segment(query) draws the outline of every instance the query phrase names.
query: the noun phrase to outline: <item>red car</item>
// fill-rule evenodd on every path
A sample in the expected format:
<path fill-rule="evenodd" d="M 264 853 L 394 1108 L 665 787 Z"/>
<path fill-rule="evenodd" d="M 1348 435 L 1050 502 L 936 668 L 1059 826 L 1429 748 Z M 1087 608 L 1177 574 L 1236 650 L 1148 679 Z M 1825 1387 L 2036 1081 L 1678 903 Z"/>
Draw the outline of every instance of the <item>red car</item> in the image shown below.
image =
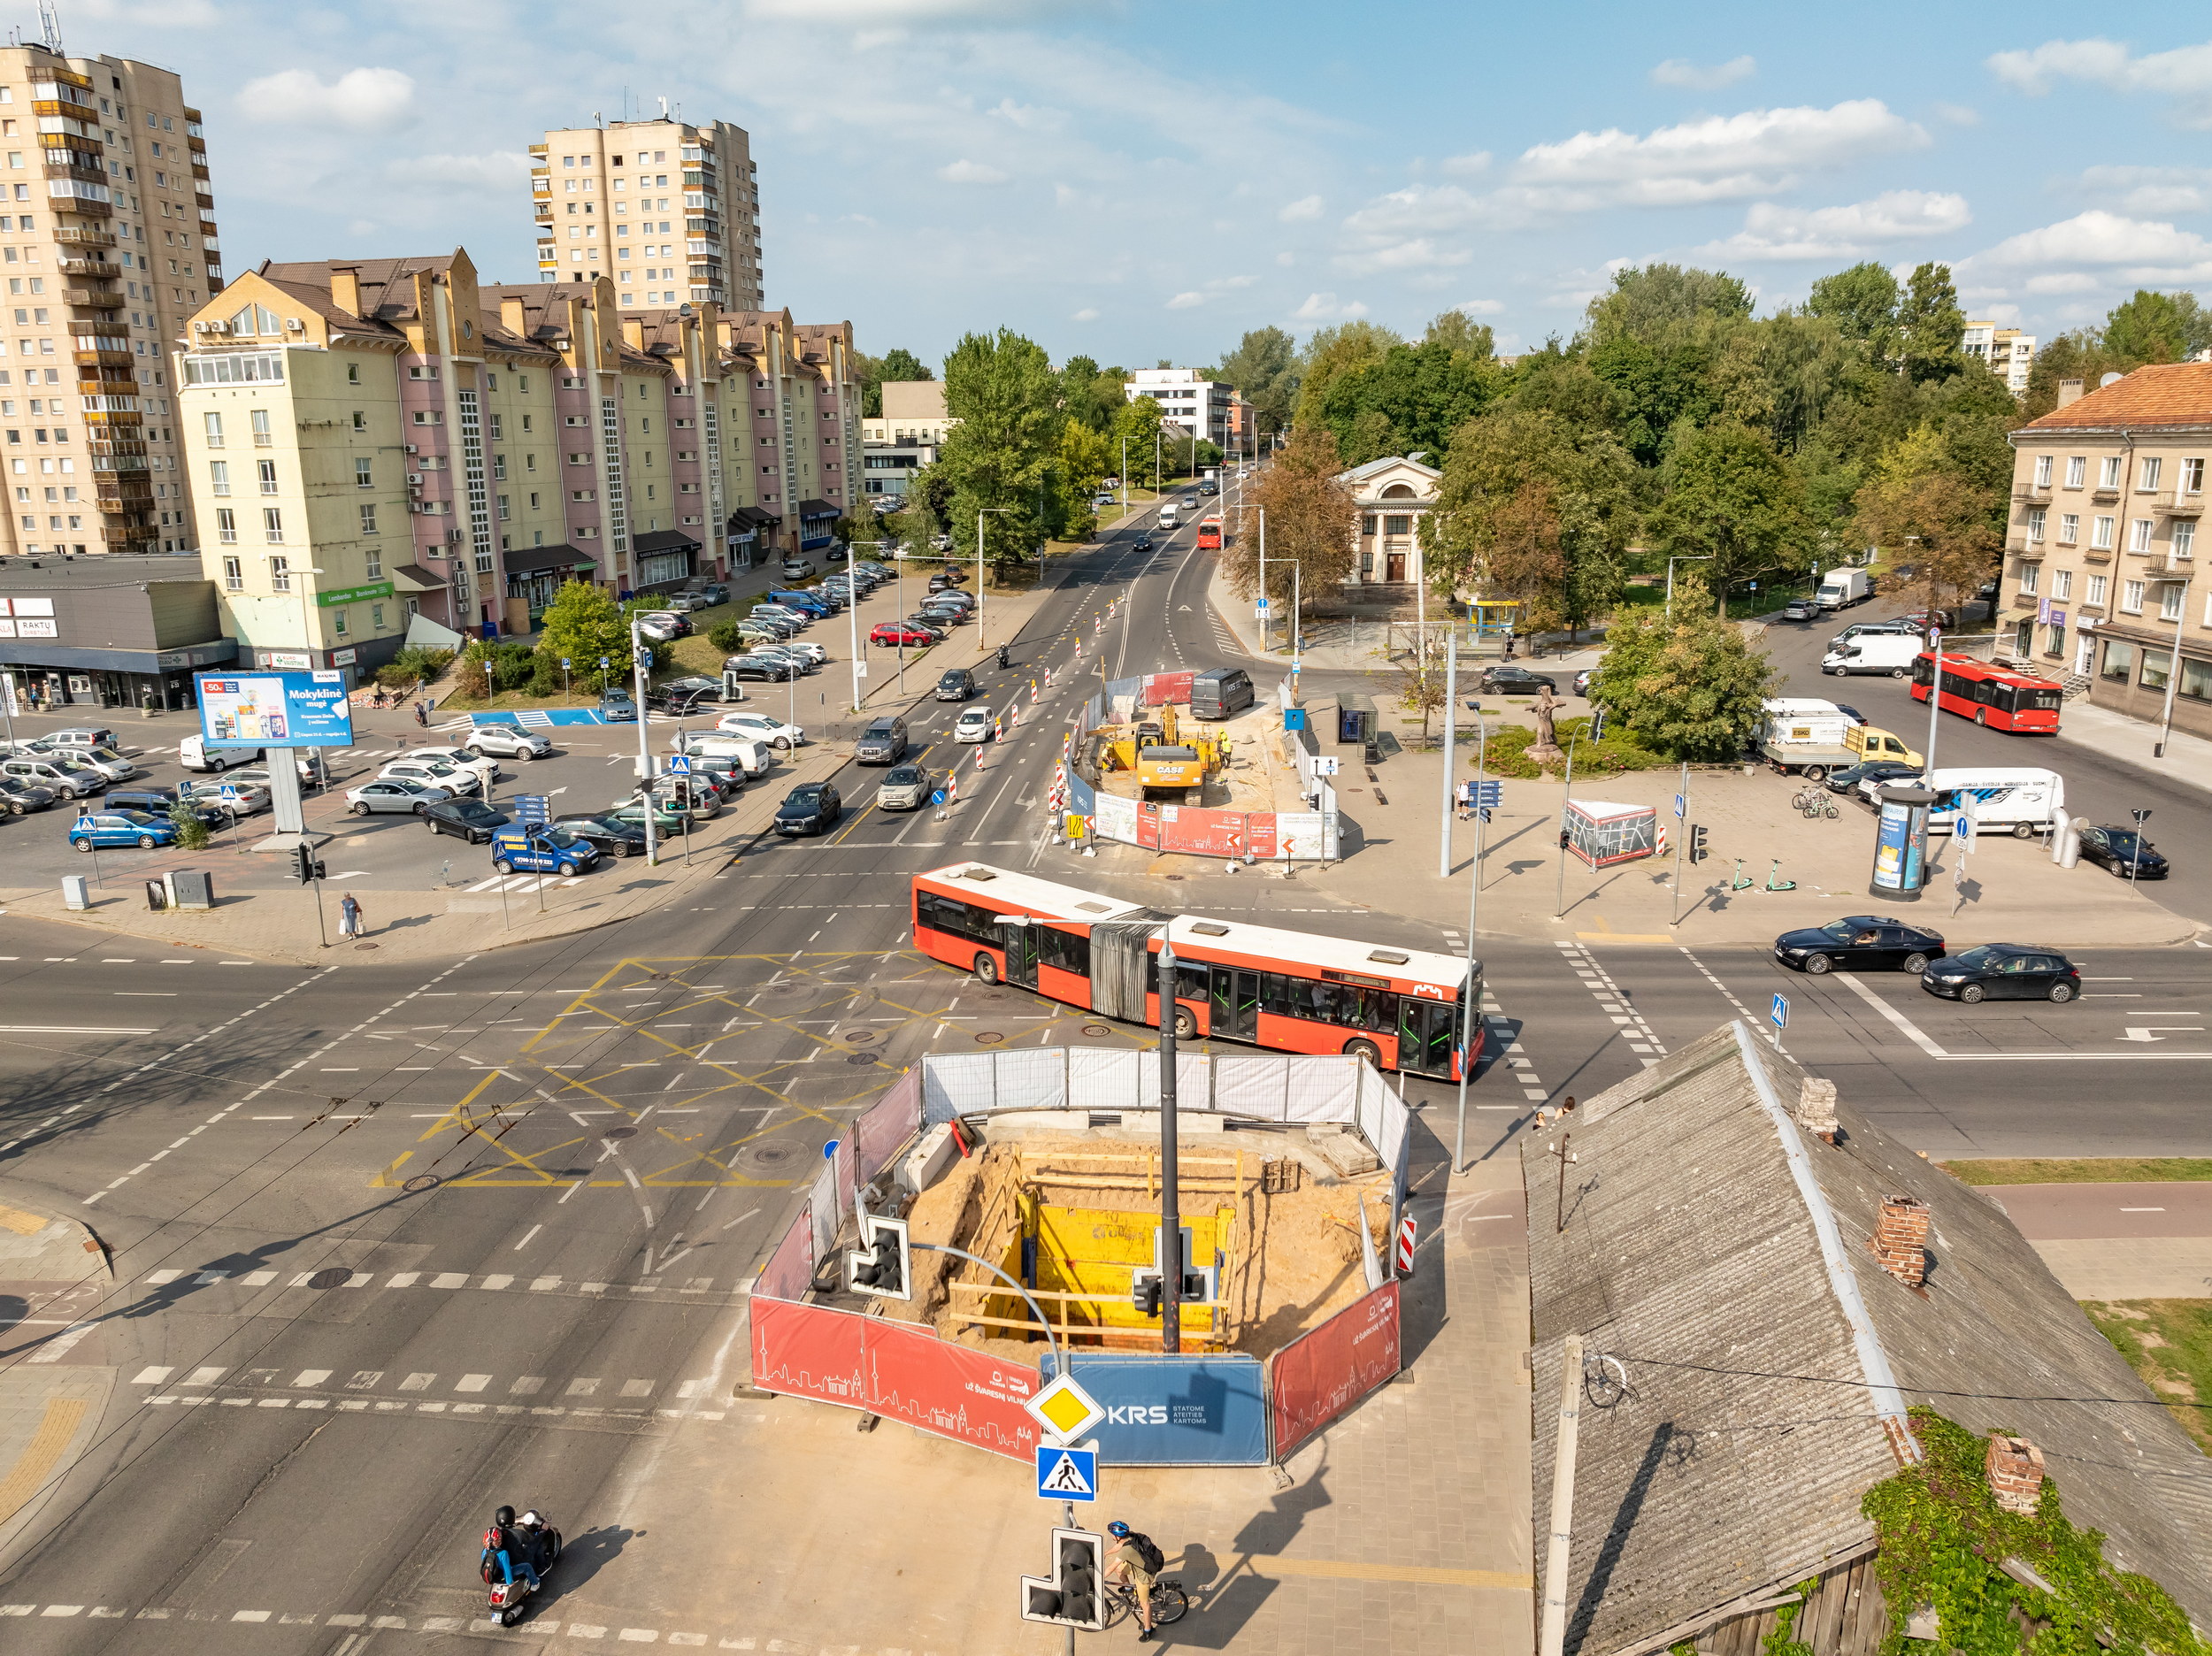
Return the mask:
<path fill-rule="evenodd" d="M 937 641 L 937 635 L 928 630 L 902 623 L 887 622 L 874 626 L 869 635 L 869 642 L 879 645 L 899 646 L 926 646 Z"/>

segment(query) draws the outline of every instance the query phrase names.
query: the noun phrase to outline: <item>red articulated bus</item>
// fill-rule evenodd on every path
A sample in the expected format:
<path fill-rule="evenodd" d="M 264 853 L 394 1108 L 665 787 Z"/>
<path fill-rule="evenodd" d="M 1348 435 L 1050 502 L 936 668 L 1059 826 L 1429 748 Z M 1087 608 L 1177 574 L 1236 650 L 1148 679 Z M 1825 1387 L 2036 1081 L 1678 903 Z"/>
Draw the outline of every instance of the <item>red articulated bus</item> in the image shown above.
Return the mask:
<path fill-rule="evenodd" d="M 1942 658 L 1939 707 L 1947 711 L 1972 718 L 1978 724 L 2015 732 L 2056 734 L 2062 697 L 2060 686 L 2052 681 L 2005 670 L 1968 656 L 1947 655 Z M 1924 650 L 1915 661 L 1910 694 L 1916 701 L 1925 702 L 1935 669 L 1934 656 Z"/>
<path fill-rule="evenodd" d="M 1217 514 L 1202 520 L 1197 528 L 1195 544 L 1196 549 L 1221 550 L 1223 544 L 1223 519 Z"/>
<path fill-rule="evenodd" d="M 1176 1026 L 1179 1037 L 1228 1039 L 1286 1053 L 1362 1054 L 1381 1069 L 1456 1081 L 1460 1016 L 1471 991 L 1477 1011 L 1468 1062 L 1481 1053 L 1480 970 L 1461 958 L 1198 916 L 1171 916 L 1131 902 L 983 864 L 967 862 L 914 877 L 912 932 L 921 952 L 990 983 L 1006 982 L 1094 1014 L 1158 1026 L 1158 934 L 1165 930 L 1176 951 Z M 1001 916 L 1025 916 L 1028 925 L 1002 924 Z"/>

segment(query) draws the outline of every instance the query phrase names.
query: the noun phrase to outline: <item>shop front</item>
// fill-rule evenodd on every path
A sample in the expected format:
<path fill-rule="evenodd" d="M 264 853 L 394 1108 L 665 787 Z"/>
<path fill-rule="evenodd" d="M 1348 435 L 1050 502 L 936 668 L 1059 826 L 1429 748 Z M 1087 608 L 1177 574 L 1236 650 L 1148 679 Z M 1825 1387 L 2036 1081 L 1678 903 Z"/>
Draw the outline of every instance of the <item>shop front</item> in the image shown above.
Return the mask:
<path fill-rule="evenodd" d="M 679 531 L 663 530 L 634 535 L 632 547 L 637 573 L 635 589 L 641 592 L 667 591 L 680 588 L 697 572 L 696 563 L 702 542 Z"/>
<path fill-rule="evenodd" d="M 505 552 L 503 557 L 506 585 L 506 631 L 512 635 L 535 631 L 544 612 L 571 579 L 592 580 L 598 567 L 594 556 L 567 544 Z"/>
<path fill-rule="evenodd" d="M 739 568 L 752 568 L 766 561 L 773 548 L 774 532 L 781 518 L 758 507 L 745 506 L 736 509 L 728 518 L 727 535 L 733 564 Z"/>
<path fill-rule="evenodd" d="M 833 543 L 835 521 L 842 515 L 841 509 L 821 499 L 809 499 L 802 502 L 799 509 L 801 526 L 799 545 L 802 552 L 826 548 Z"/>
<path fill-rule="evenodd" d="M 115 555 L 88 559 L 11 559 L 0 570 L 0 672 L 11 681 L 19 707 L 173 710 L 192 706 L 192 671 L 227 664 L 240 658 L 238 641 L 224 635 L 213 583 L 202 575 L 196 556 Z"/>

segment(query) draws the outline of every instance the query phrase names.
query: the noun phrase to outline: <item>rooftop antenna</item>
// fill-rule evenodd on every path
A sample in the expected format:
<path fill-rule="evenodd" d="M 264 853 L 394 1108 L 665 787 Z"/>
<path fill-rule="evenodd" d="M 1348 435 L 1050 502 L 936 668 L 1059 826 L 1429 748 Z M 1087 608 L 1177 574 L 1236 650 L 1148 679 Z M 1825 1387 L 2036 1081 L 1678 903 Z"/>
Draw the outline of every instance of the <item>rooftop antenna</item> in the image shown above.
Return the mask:
<path fill-rule="evenodd" d="M 661 119 L 667 120 L 670 117 L 670 108 L 669 100 L 664 96 L 657 98 Z"/>
<path fill-rule="evenodd" d="M 40 15 L 43 44 L 48 50 L 58 57 L 63 55 L 61 34 L 57 9 L 52 0 L 40 0 Z"/>

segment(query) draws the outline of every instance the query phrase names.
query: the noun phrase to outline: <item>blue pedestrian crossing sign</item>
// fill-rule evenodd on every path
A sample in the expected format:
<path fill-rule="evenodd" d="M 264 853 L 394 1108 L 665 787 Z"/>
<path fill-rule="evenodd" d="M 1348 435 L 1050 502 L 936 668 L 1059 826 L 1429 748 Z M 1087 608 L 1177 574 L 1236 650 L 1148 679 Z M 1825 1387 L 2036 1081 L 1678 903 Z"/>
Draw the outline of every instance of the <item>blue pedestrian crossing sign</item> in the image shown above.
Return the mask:
<path fill-rule="evenodd" d="M 239 799 L 235 785 L 224 784 L 220 786 L 219 797 L 221 802 L 227 804 L 235 804 Z"/>
<path fill-rule="evenodd" d="M 1786 1030 L 1788 1023 L 1789 1003 L 1786 996 L 1778 993 L 1773 995 L 1770 1016 L 1770 1022 L 1778 1031 Z"/>
<path fill-rule="evenodd" d="M 693 765 L 691 758 L 686 755 L 680 753 L 671 755 L 668 762 L 668 770 L 672 775 L 687 776 L 693 773 Z"/>
<path fill-rule="evenodd" d="M 1098 1486 L 1095 1447 L 1066 1447 L 1040 1444 L 1034 1450 L 1038 1496 L 1042 1499 L 1072 1502 L 1095 1502 Z"/>

